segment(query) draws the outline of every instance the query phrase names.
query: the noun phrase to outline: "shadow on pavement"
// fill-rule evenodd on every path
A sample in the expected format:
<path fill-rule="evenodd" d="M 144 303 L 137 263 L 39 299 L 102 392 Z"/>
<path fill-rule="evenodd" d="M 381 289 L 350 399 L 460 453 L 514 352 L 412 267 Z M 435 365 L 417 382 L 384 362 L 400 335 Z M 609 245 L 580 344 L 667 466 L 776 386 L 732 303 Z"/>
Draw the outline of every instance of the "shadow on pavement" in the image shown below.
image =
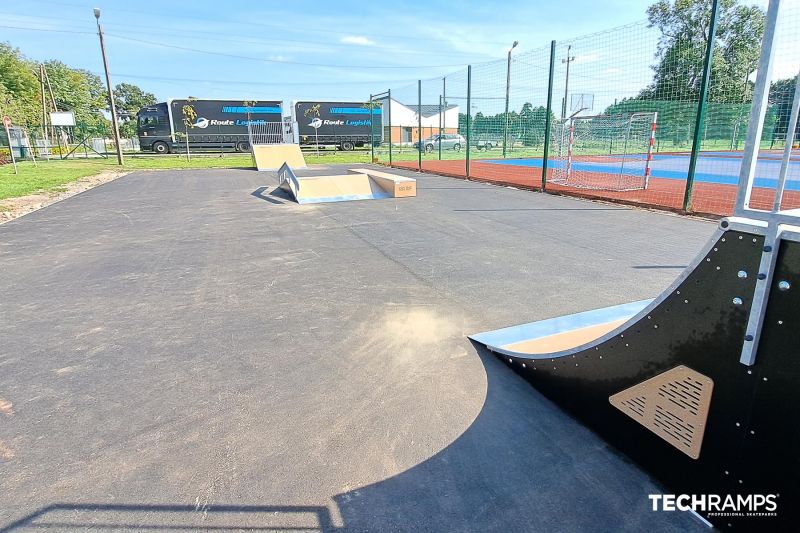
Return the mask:
<path fill-rule="evenodd" d="M 686 513 L 655 513 L 650 510 L 648 494 L 663 492 L 646 475 L 585 428 L 556 407 L 480 346 L 474 345 L 487 375 L 486 397 L 480 413 L 464 433 L 435 455 L 407 470 L 376 483 L 332 496 L 330 507 L 315 505 L 170 505 L 99 503 L 58 503 L 45 507 L 1 528 L 0 532 L 97 530 L 320 531 L 328 533 L 350 531 L 681 531 L 706 530 Z"/>

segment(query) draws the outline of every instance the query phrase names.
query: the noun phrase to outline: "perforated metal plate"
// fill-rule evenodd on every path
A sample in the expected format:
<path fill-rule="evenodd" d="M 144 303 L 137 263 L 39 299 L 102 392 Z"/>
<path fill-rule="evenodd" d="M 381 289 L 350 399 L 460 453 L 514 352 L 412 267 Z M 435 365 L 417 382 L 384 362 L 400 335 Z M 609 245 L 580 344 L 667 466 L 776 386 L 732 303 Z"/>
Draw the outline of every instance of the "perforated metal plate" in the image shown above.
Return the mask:
<path fill-rule="evenodd" d="M 609 403 L 687 455 L 695 459 L 699 458 L 713 389 L 713 380 L 685 366 L 681 365 L 628 388 L 609 397 Z"/>

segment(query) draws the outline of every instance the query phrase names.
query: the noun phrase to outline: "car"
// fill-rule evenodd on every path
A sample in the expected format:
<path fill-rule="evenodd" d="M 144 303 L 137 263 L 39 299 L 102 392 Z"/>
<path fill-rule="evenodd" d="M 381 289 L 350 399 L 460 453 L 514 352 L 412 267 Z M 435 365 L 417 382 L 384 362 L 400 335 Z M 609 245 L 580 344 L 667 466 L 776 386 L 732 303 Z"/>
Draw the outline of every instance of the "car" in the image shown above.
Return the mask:
<path fill-rule="evenodd" d="M 458 134 L 445 134 L 441 135 L 434 135 L 422 140 L 422 146 L 426 152 L 430 153 L 439 148 L 440 144 L 442 149 L 451 149 L 457 151 L 459 151 L 466 146 L 466 141 L 464 137 Z M 418 149 L 420 148 L 420 142 L 415 142 L 413 146 Z"/>
<path fill-rule="evenodd" d="M 478 137 L 476 141 L 475 140 L 475 145 L 478 150 L 484 149 L 485 150 L 491 150 L 498 147 L 502 145 L 502 139 L 499 138 L 481 134 Z"/>

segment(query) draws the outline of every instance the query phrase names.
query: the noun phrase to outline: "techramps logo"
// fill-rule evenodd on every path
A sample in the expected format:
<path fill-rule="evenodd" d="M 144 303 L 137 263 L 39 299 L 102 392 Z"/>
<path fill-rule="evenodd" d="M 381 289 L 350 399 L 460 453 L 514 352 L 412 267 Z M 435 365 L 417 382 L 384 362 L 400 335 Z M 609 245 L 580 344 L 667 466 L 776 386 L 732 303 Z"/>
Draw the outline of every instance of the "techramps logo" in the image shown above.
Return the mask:
<path fill-rule="evenodd" d="M 192 126 L 193 128 L 197 128 L 204 129 L 208 127 L 210 122 L 209 119 L 202 117 L 198 117 Z"/>
<path fill-rule="evenodd" d="M 679 494 L 651 494 L 647 497 L 651 500 L 653 511 L 693 511 L 697 513 L 704 513 L 711 517 L 772 517 L 777 516 L 778 494 L 741 494 L 733 495 L 705 494 L 699 495 Z"/>
<path fill-rule="evenodd" d="M 314 129 L 318 129 L 323 125 L 323 121 L 319 118 L 314 118 L 309 124 L 309 126 L 313 127 Z"/>

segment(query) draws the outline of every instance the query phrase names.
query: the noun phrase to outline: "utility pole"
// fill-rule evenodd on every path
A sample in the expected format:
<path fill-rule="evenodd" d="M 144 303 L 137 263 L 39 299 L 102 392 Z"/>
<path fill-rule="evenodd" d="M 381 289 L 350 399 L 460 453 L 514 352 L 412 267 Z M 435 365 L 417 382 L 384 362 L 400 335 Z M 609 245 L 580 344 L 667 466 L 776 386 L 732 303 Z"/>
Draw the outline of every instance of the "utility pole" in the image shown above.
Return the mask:
<path fill-rule="evenodd" d="M 567 101 L 568 97 L 569 77 L 570 63 L 575 60 L 575 56 L 570 56 L 571 48 L 569 44 L 567 52 L 567 57 L 561 60 L 562 64 L 566 64 L 566 68 L 565 91 L 562 106 L 561 120 L 565 120 L 567 113 Z"/>
<path fill-rule="evenodd" d="M 44 64 L 39 64 L 39 75 L 41 95 L 42 115 L 42 132 L 46 147 L 49 142 L 49 139 L 47 131 L 47 110 L 45 90 Z"/>
<path fill-rule="evenodd" d="M 49 91 L 52 108 L 54 112 L 58 112 L 59 109 L 54 97 L 54 93 L 46 69 L 42 64 L 42 70 L 48 91 Z M 63 153 L 61 145 L 64 131 L 61 127 L 58 134 L 51 120 L 50 126 L 51 130 L 51 137 L 56 138 L 59 149 L 59 154 L 62 159 L 63 157 Z M 68 149 L 68 144 L 66 139 L 64 139 L 65 143 L 65 149 Z"/>
<path fill-rule="evenodd" d="M 514 41 L 508 52 L 507 61 L 507 77 L 506 84 L 505 107 L 505 125 L 503 143 L 503 157 L 506 158 L 506 150 L 508 137 L 509 123 L 509 109 L 510 87 L 510 79 L 511 57 L 512 50 L 518 45 L 518 41 Z"/>
<path fill-rule="evenodd" d="M 116 109 L 113 93 L 113 88 L 109 71 L 105 48 L 103 31 L 99 21 L 100 15 L 100 8 L 94 8 L 94 15 L 96 19 L 105 74 L 111 113 L 112 126 L 116 147 L 118 163 L 121 167 L 123 164 L 123 158 L 119 133 L 118 119 Z M 188 147 L 188 138 L 187 145 Z"/>

